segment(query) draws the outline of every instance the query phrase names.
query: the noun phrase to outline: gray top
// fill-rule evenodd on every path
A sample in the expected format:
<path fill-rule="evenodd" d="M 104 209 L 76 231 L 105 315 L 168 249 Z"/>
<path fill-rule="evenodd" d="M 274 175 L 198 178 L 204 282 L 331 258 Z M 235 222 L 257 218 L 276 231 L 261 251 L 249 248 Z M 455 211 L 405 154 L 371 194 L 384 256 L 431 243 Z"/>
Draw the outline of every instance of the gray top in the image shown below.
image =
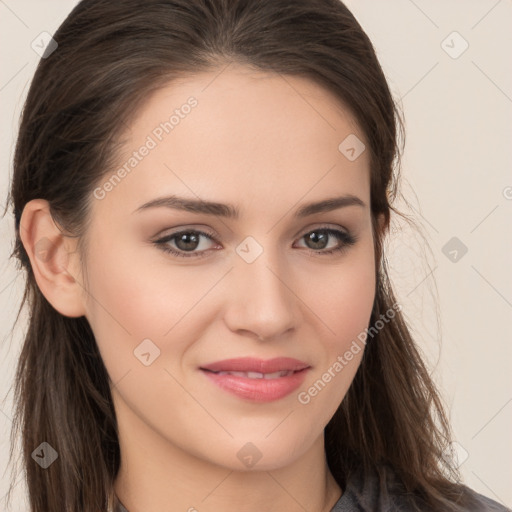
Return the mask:
<path fill-rule="evenodd" d="M 379 478 L 375 475 L 362 479 L 360 474 L 355 473 L 349 478 L 344 492 L 330 512 L 396 512 L 400 511 L 405 512 L 413 510 L 411 500 L 407 499 L 405 493 L 400 491 L 400 486 L 392 471 L 384 470 L 385 478 L 385 483 L 379 485 Z M 477 493 L 468 487 L 464 487 L 465 492 L 473 498 L 475 502 L 471 507 L 460 507 L 460 512 L 511 512 L 511 510 L 489 498 Z M 129 512 L 115 496 L 114 512 Z M 418 497 L 413 500 L 419 510 L 430 511 L 427 507 L 421 503 Z"/>
<path fill-rule="evenodd" d="M 401 511 L 405 512 L 415 510 L 413 503 L 420 511 L 433 512 L 417 497 L 408 497 L 395 476 L 394 472 L 384 465 L 382 483 L 376 474 L 370 476 L 363 479 L 360 474 L 355 473 L 349 477 L 345 490 L 331 512 L 394 512 Z M 471 506 L 460 506 L 460 512 L 512 512 L 510 509 L 464 486 L 464 493 L 473 498 L 474 502 Z"/>

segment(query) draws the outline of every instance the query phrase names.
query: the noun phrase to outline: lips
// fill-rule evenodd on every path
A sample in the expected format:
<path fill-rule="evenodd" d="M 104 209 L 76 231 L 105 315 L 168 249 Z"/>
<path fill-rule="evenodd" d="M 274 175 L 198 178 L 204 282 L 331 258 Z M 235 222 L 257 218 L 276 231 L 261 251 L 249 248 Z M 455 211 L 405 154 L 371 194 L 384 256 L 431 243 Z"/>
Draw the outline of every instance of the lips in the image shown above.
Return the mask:
<path fill-rule="evenodd" d="M 281 377 L 285 377 L 290 375 L 295 372 L 292 370 L 286 370 L 284 371 L 279 371 L 271 373 L 249 372 L 230 371 L 226 371 L 214 372 L 218 375 L 231 375 L 248 378 L 255 379 L 273 379 Z"/>
<path fill-rule="evenodd" d="M 301 385 L 310 366 L 306 363 L 292 358 L 277 358 L 269 360 L 264 360 L 252 358 L 239 358 L 215 362 L 201 367 L 201 371 L 214 383 L 222 389 L 241 398 L 257 402 L 269 402 L 283 398 L 291 393 Z"/>
<path fill-rule="evenodd" d="M 201 369 L 216 372 L 250 372 L 264 374 L 272 374 L 278 372 L 293 372 L 302 370 L 310 366 L 306 363 L 293 358 L 283 357 L 273 359 L 267 360 L 252 358 L 237 358 L 224 360 L 201 366 Z"/>

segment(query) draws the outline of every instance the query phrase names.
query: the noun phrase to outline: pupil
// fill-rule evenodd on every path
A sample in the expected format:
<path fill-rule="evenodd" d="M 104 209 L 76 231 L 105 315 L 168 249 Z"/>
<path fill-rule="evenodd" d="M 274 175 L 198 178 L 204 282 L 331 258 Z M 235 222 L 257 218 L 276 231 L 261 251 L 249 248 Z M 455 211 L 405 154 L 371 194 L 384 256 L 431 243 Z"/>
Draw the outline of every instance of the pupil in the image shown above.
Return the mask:
<path fill-rule="evenodd" d="M 180 249 L 185 250 L 190 249 L 188 250 L 194 249 L 197 247 L 198 241 L 198 236 L 197 234 L 189 233 L 184 233 L 177 238 L 176 244 Z M 191 238 L 192 240 L 191 242 L 187 242 L 187 238 Z"/>
<path fill-rule="evenodd" d="M 309 236 L 309 240 L 314 242 L 312 243 L 316 244 L 320 243 L 320 247 L 313 247 L 316 249 L 321 249 L 325 247 L 325 243 L 328 236 L 324 233 L 320 233 L 322 234 L 318 235 L 318 232 L 311 232 Z"/>

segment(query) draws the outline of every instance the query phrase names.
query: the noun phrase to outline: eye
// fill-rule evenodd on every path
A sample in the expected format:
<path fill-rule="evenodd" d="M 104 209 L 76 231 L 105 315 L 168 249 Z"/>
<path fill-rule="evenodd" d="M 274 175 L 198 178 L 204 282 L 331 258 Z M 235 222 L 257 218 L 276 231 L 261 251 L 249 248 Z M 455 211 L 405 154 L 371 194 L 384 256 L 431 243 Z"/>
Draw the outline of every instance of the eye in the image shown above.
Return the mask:
<path fill-rule="evenodd" d="M 201 245 L 201 238 L 216 242 L 213 233 L 189 229 L 170 234 L 153 242 L 163 251 L 179 257 L 203 257 L 208 255 L 208 248 L 203 246 L 202 250 L 196 251 Z M 321 227 L 306 233 L 300 239 L 304 238 L 306 243 L 314 247 L 308 247 L 311 253 L 318 255 L 327 255 L 345 251 L 357 241 L 356 237 L 347 232 L 331 228 L 325 228 Z M 338 244 L 326 250 L 330 239 L 338 240 Z"/>
<path fill-rule="evenodd" d="M 306 243 L 312 244 L 313 247 L 311 251 L 313 253 L 317 253 L 321 255 L 327 255 L 339 252 L 343 252 L 356 243 L 357 239 L 355 236 L 347 232 L 331 228 L 317 228 L 316 230 L 310 231 L 301 237 L 305 239 Z M 338 241 L 338 245 L 333 247 L 328 250 L 323 250 L 328 244 L 329 238 L 333 238 Z"/>
<path fill-rule="evenodd" d="M 201 237 L 214 241 L 213 234 L 197 230 L 185 230 L 168 235 L 161 239 L 155 241 L 156 245 L 165 252 L 172 254 L 179 257 L 202 257 L 208 254 L 205 250 L 198 252 L 190 253 L 201 245 L 200 242 Z M 176 248 L 170 247 L 169 242 L 173 242 Z"/>

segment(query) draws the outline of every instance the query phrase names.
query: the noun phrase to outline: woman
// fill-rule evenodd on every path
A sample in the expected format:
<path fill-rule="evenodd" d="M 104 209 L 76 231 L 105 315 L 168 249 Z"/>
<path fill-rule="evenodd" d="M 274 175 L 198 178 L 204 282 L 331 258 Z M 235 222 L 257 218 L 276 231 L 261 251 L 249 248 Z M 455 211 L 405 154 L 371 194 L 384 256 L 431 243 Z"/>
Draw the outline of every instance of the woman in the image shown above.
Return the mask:
<path fill-rule="evenodd" d="M 201 0 L 125 0 L 114 2 L 83 0 L 68 16 L 38 67 L 26 101 L 16 149 L 11 197 L 17 226 L 15 254 L 27 272 L 30 322 L 16 376 L 16 424 L 22 435 L 31 510 L 206 511 L 503 510 L 502 506 L 462 485 L 446 453 L 451 433 L 438 395 L 404 320 L 388 279 L 383 249 L 397 188 L 400 125 L 397 111 L 369 39 L 347 8 L 337 0 Z"/>

